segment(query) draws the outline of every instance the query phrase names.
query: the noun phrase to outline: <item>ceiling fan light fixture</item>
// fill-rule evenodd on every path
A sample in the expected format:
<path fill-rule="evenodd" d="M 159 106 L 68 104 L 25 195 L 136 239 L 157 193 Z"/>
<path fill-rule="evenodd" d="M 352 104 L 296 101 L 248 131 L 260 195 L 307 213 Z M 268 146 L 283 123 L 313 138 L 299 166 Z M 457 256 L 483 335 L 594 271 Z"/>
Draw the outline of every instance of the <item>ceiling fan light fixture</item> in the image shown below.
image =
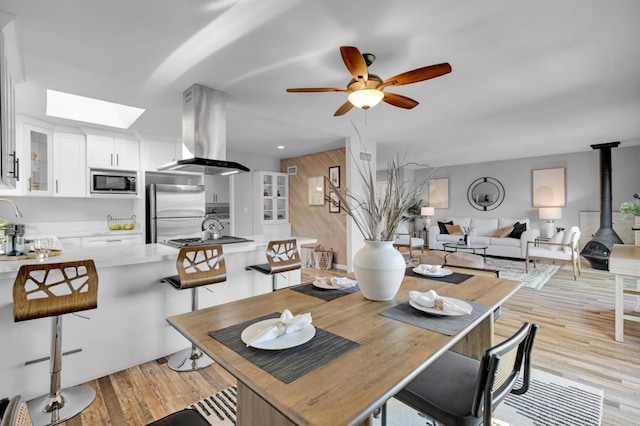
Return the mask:
<path fill-rule="evenodd" d="M 348 99 L 350 103 L 359 108 L 364 109 L 368 109 L 376 105 L 383 99 L 384 95 L 382 91 L 374 89 L 363 89 L 352 92 L 348 95 Z"/>

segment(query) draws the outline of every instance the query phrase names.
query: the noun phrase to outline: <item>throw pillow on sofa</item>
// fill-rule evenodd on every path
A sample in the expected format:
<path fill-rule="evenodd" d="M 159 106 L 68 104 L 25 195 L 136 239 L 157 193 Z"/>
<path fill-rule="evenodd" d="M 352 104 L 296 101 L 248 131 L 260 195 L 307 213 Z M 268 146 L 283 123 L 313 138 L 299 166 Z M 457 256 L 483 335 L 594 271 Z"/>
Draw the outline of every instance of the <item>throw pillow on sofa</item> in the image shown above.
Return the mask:
<path fill-rule="evenodd" d="M 516 222 L 513 226 L 513 230 L 511 232 L 508 236 L 512 238 L 520 239 L 523 232 L 525 232 L 527 227 L 525 223 Z"/>
<path fill-rule="evenodd" d="M 514 228 L 513 226 L 507 226 L 494 231 L 491 235 L 491 237 L 495 237 L 502 238 L 508 237 L 510 235 Z"/>
<path fill-rule="evenodd" d="M 437 221 L 439 228 L 441 234 L 447 234 L 449 233 L 447 229 L 446 230 L 446 225 L 453 225 L 453 221 L 445 222 L 443 222 Z"/>
<path fill-rule="evenodd" d="M 448 234 L 456 234 L 463 235 L 464 233 L 462 227 L 459 225 L 453 225 L 445 224 L 446 229 Z"/>

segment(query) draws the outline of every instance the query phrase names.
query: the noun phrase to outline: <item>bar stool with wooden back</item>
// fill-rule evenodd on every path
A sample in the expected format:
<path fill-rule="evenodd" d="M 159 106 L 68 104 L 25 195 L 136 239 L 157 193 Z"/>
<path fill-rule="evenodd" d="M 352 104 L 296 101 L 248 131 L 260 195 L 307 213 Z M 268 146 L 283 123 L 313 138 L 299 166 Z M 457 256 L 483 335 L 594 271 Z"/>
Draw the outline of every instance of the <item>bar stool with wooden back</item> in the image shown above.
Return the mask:
<path fill-rule="evenodd" d="M 30 415 L 35 425 L 45 425 L 54 424 L 67 420 L 84 410 L 95 398 L 95 390 L 87 386 L 77 386 L 61 389 L 61 378 L 62 356 L 61 350 L 62 332 L 62 315 L 97 308 L 98 277 L 93 260 L 79 260 L 66 262 L 22 265 L 19 270 L 13 286 L 14 318 L 15 322 L 52 316 L 52 333 L 50 363 L 50 392 L 27 403 Z"/>
<path fill-rule="evenodd" d="M 226 271 L 226 266 L 221 245 L 194 246 L 180 248 L 176 262 L 177 275 L 162 279 L 179 290 L 191 289 L 192 311 L 196 311 L 198 307 L 198 298 L 197 287 L 224 282 L 227 278 Z M 192 344 L 192 347 L 173 354 L 169 359 L 168 364 L 171 369 L 177 371 L 193 371 L 201 369 L 213 363 L 213 360 Z"/>
<path fill-rule="evenodd" d="M 273 240 L 269 242 L 266 251 L 266 255 L 268 263 L 247 266 L 244 270 L 255 270 L 261 273 L 272 276 L 272 290 L 277 291 L 277 274 L 297 269 L 301 269 L 301 261 L 297 246 L 296 239 L 288 239 L 286 240 Z"/>

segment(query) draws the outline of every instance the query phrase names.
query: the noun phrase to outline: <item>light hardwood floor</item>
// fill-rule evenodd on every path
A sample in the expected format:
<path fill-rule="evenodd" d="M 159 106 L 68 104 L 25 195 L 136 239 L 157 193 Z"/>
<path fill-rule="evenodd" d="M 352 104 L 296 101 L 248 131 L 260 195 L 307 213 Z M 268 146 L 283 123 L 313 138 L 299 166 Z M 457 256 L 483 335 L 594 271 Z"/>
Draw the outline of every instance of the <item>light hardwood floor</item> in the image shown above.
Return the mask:
<path fill-rule="evenodd" d="M 640 323 L 626 321 L 624 344 L 614 342 L 614 282 L 611 274 L 585 268 L 582 277 L 574 281 L 571 272 L 563 267 L 540 291 L 523 288 L 505 303 L 496 325 L 497 340 L 512 334 L 524 320 L 536 322 L 540 327 L 534 351 L 533 366 L 539 369 L 605 390 L 603 425 L 640 425 Z M 97 390 L 97 397 L 93 404 L 80 415 L 63 424 L 70 426 L 91 425 L 143 425 L 186 406 L 234 383 L 234 379 L 216 364 L 194 373 L 176 373 L 167 368 L 166 359 L 159 359 L 87 383 Z M 318 275 L 341 275 L 341 270 L 319 271 L 311 269 L 303 271 L 303 280 L 308 281 Z"/>

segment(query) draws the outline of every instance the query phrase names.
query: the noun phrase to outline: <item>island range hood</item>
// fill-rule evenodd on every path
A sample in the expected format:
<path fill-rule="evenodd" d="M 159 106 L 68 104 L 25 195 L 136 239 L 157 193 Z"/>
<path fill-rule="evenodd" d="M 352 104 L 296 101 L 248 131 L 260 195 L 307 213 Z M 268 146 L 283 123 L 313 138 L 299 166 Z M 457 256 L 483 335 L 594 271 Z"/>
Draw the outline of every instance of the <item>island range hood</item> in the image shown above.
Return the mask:
<path fill-rule="evenodd" d="M 198 84 L 194 84 L 183 92 L 183 145 L 193 156 L 166 164 L 158 168 L 159 171 L 183 171 L 210 174 L 219 174 L 224 175 L 251 171 L 247 167 L 235 162 L 226 161 L 226 106 L 225 93 Z"/>

